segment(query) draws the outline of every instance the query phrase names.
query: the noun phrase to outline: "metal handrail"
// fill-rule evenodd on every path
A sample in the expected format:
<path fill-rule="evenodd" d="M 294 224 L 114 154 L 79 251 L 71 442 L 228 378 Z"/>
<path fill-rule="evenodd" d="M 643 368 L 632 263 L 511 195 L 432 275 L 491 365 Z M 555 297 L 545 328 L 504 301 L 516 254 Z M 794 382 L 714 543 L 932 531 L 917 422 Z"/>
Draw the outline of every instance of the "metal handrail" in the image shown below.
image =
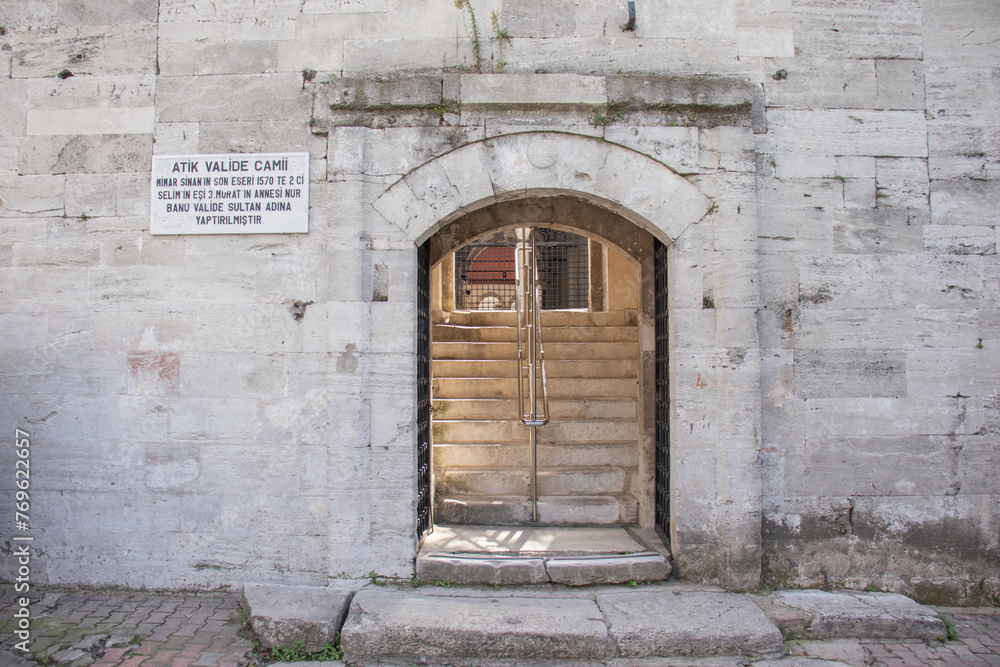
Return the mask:
<path fill-rule="evenodd" d="M 546 424 L 549 418 L 548 409 L 547 380 L 544 361 L 544 349 L 540 317 L 540 289 L 537 283 L 537 267 L 534 228 L 525 229 L 526 238 L 518 247 L 521 260 L 517 294 L 515 299 L 518 322 L 517 332 L 518 356 L 518 390 L 520 417 L 523 424 L 530 426 L 541 426 Z M 525 383 L 528 390 L 528 403 L 525 403 Z M 541 393 L 538 392 L 538 379 L 541 375 Z M 537 410 L 540 396 L 541 410 Z"/>
<path fill-rule="evenodd" d="M 515 305 L 518 322 L 517 330 L 518 372 L 518 404 L 521 422 L 529 427 L 530 489 L 530 499 L 532 506 L 532 521 L 538 521 L 537 467 L 537 446 L 536 429 L 549 421 L 547 385 L 540 315 L 540 289 L 538 285 L 537 262 L 534 228 L 522 228 L 518 245 L 519 261 L 518 288 L 515 294 Z M 527 384 L 528 402 L 525 403 L 525 384 Z M 541 391 L 539 396 L 538 385 L 539 374 L 541 378 Z M 539 411 L 539 398 L 541 402 L 541 411 Z"/>

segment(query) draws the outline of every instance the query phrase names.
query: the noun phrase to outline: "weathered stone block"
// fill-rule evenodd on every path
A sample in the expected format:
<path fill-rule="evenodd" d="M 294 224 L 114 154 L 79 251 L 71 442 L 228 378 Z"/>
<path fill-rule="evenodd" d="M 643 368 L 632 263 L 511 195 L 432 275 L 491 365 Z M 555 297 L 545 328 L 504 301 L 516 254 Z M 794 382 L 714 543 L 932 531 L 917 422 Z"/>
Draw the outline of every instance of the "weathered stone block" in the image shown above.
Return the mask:
<path fill-rule="evenodd" d="M 647 582 L 664 580 L 670 575 L 671 567 L 663 556 L 657 553 L 636 553 L 632 554 L 604 555 L 591 557 L 554 557 L 547 560 L 545 566 L 549 579 L 554 583 L 575 586 L 583 586 L 597 584 L 618 584 L 638 581 Z"/>
<path fill-rule="evenodd" d="M 803 110 L 775 109 L 769 112 L 769 134 L 773 134 L 773 140 L 783 145 L 786 150 L 817 152 L 825 154 L 903 157 L 927 157 L 926 125 L 923 113 L 911 111 L 878 111 L 825 109 Z"/>
<path fill-rule="evenodd" d="M 653 593 L 602 593 L 597 595 L 597 602 L 610 628 L 610 635 L 617 645 L 618 656 L 636 658 L 670 655 L 679 656 L 746 655 L 755 657 L 780 653 L 782 639 L 777 627 L 770 623 L 759 608 L 747 597 L 713 592 L 684 590 Z"/>
<path fill-rule="evenodd" d="M 511 557 L 497 558 L 484 557 L 476 554 L 430 554 L 416 558 L 416 576 L 424 582 L 445 581 L 460 584 L 516 585 L 546 583 L 550 580 L 543 559 L 526 557 L 520 558 Z"/>
<path fill-rule="evenodd" d="M 605 140 L 631 148 L 665 164 L 673 170 L 681 174 L 697 173 L 700 169 L 699 164 L 699 129 L 695 127 L 649 127 L 641 128 L 612 125 L 605 129 Z"/>
<path fill-rule="evenodd" d="M 28 137 L 22 140 L 19 151 L 19 171 L 24 174 L 99 173 L 116 172 L 140 172 L 149 169 L 151 153 L 151 134 L 109 135 L 65 135 Z"/>
<path fill-rule="evenodd" d="M 875 61 L 877 84 L 877 107 L 884 109 L 925 109 L 924 90 L 923 63 L 919 60 L 884 59 Z"/>
<path fill-rule="evenodd" d="M 817 639 L 864 637 L 907 639 L 934 639 L 947 633 L 943 623 L 934 610 L 923 606 L 904 596 L 892 593 L 872 593 L 856 591 L 830 592 L 815 590 L 801 591 L 777 591 L 764 604 L 772 610 L 771 615 L 781 625 L 780 613 L 785 610 L 801 613 L 805 618 L 805 629 L 787 629 L 786 634 L 790 637 Z"/>
<path fill-rule="evenodd" d="M 983 400 L 975 397 L 944 398 L 932 397 L 912 397 L 906 399 L 874 398 L 809 399 L 806 403 L 805 425 L 807 438 L 815 436 L 856 435 L 883 436 L 925 435 L 967 435 L 976 433 L 985 426 L 986 416 Z"/>
<path fill-rule="evenodd" d="M 363 660 L 367 657 L 416 659 L 421 658 L 491 658 L 600 660 L 605 656 L 608 633 L 599 610 L 592 600 L 520 598 L 446 598 L 400 593 L 363 590 L 355 595 L 341 638 L 345 656 L 350 660 Z"/>
<path fill-rule="evenodd" d="M 997 236 L 995 227 L 978 226 L 964 224 L 962 225 L 925 225 L 923 229 L 923 244 L 924 248 L 933 252 L 943 254 L 966 255 L 995 255 L 997 251 Z"/>
<path fill-rule="evenodd" d="M 793 29 L 789 27 L 776 27 L 755 26 L 751 27 L 737 27 L 736 32 L 737 49 L 740 57 L 791 57 L 795 55 Z"/>
<path fill-rule="evenodd" d="M 200 470 L 199 445 L 186 443 L 151 443 L 146 445 L 146 484 L 149 489 L 193 491 L 197 489 L 197 480 Z"/>
<path fill-rule="evenodd" d="M 27 114 L 26 134 L 31 135 L 141 134 L 153 132 L 153 120 L 154 110 L 151 106 L 136 108 L 95 109 L 29 109 Z"/>
<path fill-rule="evenodd" d="M 924 214 L 909 210 L 877 209 L 857 211 L 847 210 L 834 212 L 833 247 L 836 252 L 856 254 L 881 253 L 918 253 L 923 246 Z"/>
<path fill-rule="evenodd" d="M 160 68 L 160 75 L 170 77 L 176 76 L 272 73 L 278 71 L 278 42 L 254 40 L 255 41 L 195 42 L 162 42 L 158 52 L 158 61 Z"/>
<path fill-rule="evenodd" d="M 981 258 L 936 257 L 930 258 L 914 255 L 872 256 L 858 255 L 808 259 L 800 265 L 800 305 L 825 308 L 893 308 L 898 307 L 937 308 L 965 308 L 995 303 L 997 286 L 982 275 Z M 860 283 L 852 276 L 866 275 L 869 279 Z"/>
<path fill-rule="evenodd" d="M 656 63 L 656 69 L 674 74 L 703 74 L 707 69 L 731 72 L 738 57 L 736 40 L 670 39 L 638 40 L 630 36 L 618 36 L 612 31 L 609 36 L 582 38 L 522 38 L 509 47 L 509 63 L 504 72 L 535 72 L 540 69 L 551 72 L 568 71 L 584 71 L 595 74 L 613 75 L 625 71 L 641 71 L 651 69 L 650 63 Z"/>
<path fill-rule="evenodd" d="M 301 72 L 306 70 L 339 72 L 343 66 L 343 44 L 339 41 L 322 40 L 308 41 L 298 39 L 277 42 L 277 71 L 284 72 L 288 71 Z"/>
<path fill-rule="evenodd" d="M 868 60 L 821 58 L 776 58 L 768 63 L 773 68 L 770 79 L 766 78 L 764 84 L 768 107 L 814 107 L 864 109 L 874 107 L 876 102 L 876 71 L 874 61 Z M 776 74 L 783 69 L 784 75 Z"/>
<path fill-rule="evenodd" d="M 864 0 L 845 6 L 830 0 L 809 0 L 795 5 L 795 39 L 797 52 L 803 55 L 824 57 L 834 55 L 850 58 L 906 58 L 917 59 L 922 56 L 921 2 L 914 0 L 890 3 L 883 0 Z"/>
<path fill-rule="evenodd" d="M 351 592 L 345 589 L 248 583 L 244 585 L 240 602 L 242 607 L 249 613 L 251 626 L 265 647 L 295 648 L 300 641 L 305 643 L 305 651 L 314 652 L 322 650 L 325 645 L 333 643 L 346 617 L 352 596 Z"/>
<path fill-rule="evenodd" d="M 52 32 L 19 32 L 14 37 L 12 73 L 13 78 L 52 77 L 66 68 L 75 75 L 111 75 L 152 73 L 155 64 L 156 42 L 156 25 L 136 22 L 132 24 L 62 27 Z"/>
<path fill-rule="evenodd" d="M 604 104 L 609 100 L 604 77 L 572 74 L 498 74 L 494 75 L 463 75 L 461 79 L 461 96 L 463 105 L 522 105 L 526 106 L 543 105 L 578 105 L 587 106 Z"/>
<path fill-rule="evenodd" d="M 232 75 L 205 77 L 160 77 L 157 82 L 157 122 L 230 121 L 299 121 L 309 117 L 312 96 L 303 88 L 301 73 L 276 73 L 278 74 Z"/>
<path fill-rule="evenodd" d="M 745 82 L 734 78 L 704 77 L 646 77 L 613 75 L 607 77 L 607 99 L 609 103 L 624 104 L 636 108 L 656 108 L 687 107 L 749 110 L 752 100 L 752 87 Z"/>
<path fill-rule="evenodd" d="M 56 19 L 59 26 L 114 25 L 155 22 L 158 14 L 158 3 L 154 0 L 113 0 L 95 5 L 84 0 L 65 0 L 59 3 Z"/>
<path fill-rule="evenodd" d="M 459 68 L 470 68 L 475 66 L 471 39 L 453 39 L 445 41 L 438 39 L 398 39 L 349 39 L 345 41 L 343 69 L 345 77 L 373 76 L 392 71 L 422 73 L 437 72 Z M 484 58 L 489 59 L 489 48 L 484 42 Z"/>
<path fill-rule="evenodd" d="M 0 176 L 0 193 L 0 217 L 17 218 L 40 215 L 44 216 L 61 215 L 64 209 L 65 176 L 37 175 L 11 176 Z"/>
<path fill-rule="evenodd" d="M 932 223 L 937 224 L 981 224 L 988 221 L 995 221 L 1000 205 L 1000 181 L 962 180 L 933 180 L 930 185 L 930 194 Z"/>
<path fill-rule="evenodd" d="M 901 352 L 857 350 L 848 355 L 841 350 L 796 350 L 795 355 L 795 370 L 794 393 L 797 398 L 869 397 L 905 397 L 907 392 L 906 373 L 906 354 Z"/>
<path fill-rule="evenodd" d="M 9 79 L 0 79 L 0 137 L 19 137 L 25 135 L 27 100 L 27 86 L 26 82 Z"/>
<path fill-rule="evenodd" d="M 648 4 L 642 18 L 638 18 L 635 33 L 637 37 L 645 39 L 652 38 L 692 38 L 731 39 L 735 36 L 736 18 L 736 2 L 729 0 L 722 3 L 712 3 L 708 0 L 695 0 L 682 6 L 674 5 L 663 0 L 655 0 Z"/>
<path fill-rule="evenodd" d="M 928 208 L 929 184 L 927 169 L 927 160 L 908 158 L 876 158 L 876 184 L 878 192 L 878 207 L 890 207 L 924 209 Z"/>

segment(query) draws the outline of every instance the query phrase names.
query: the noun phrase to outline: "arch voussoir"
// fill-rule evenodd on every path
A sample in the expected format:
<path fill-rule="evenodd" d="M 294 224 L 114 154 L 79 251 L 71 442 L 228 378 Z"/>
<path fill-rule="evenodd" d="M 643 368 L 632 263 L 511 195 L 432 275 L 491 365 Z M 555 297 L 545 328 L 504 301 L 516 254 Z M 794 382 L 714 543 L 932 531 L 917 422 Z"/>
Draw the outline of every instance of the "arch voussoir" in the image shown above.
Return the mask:
<path fill-rule="evenodd" d="M 394 223 L 416 243 L 421 243 L 443 225 L 460 216 L 492 203 L 527 196 L 574 195 L 620 214 L 667 243 L 679 237 L 687 227 L 701 219 L 711 208 L 712 202 L 692 184 L 661 163 L 647 156 L 616 144 L 585 136 L 556 132 L 528 132 L 495 137 L 471 143 L 431 160 L 410 172 L 383 192 L 372 205 L 388 220 Z"/>

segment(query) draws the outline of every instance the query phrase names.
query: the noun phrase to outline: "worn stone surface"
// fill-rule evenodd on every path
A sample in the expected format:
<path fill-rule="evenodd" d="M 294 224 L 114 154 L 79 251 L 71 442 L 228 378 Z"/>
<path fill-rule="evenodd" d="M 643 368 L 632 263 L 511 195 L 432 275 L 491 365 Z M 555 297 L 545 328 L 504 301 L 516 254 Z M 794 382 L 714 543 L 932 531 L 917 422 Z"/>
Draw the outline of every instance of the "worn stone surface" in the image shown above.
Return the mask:
<path fill-rule="evenodd" d="M 341 635 L 341 645 L 348 661 L 372 658 L 418 659 L 423 658 L 493 658 L 594 660 L 603 658 L 607 650 L 608 632 L 597 606 L 592 600 L 512 598 L 479 599 L 455 597 L 441 598 L 402 593 L 364 590 L 355 595 L 348 618 Z"/>
<path fill-rule="evenodd" d="M 777 654 L 781 651 L 781 635 L 750 598 L 730 594 L 696 591 L 686 591 L 666 594 L 626 593 L 601 593 L 596 597 L 620 656 L 637 658 L 667 655 L 682 655 L 696 657 L 719 655 L 761 656 Z"/>
<path fill-rule="evenodd" d="M 805 591 L 777 591 L 762 602 L 769 616 L 782 630 L 786 637 L 797 638 L 824 639 L 864 637 L 907 639 L 935 639 L 947 634 L 944 624 L 933 610 L 918 604 L 909 598 L 898 594 L 849 591 L 835 592 L 809 590 Z"/>
<path fill-rule="evenodd" d="M 282 586 L 249 583 L 244 585 L 240 602 L 249 615 L 250 624 L 264 646 L 273 647 L 293 648 L 303 641 L 308 652 L 319 652 L 326 644 L 333 643 L 345 620 L 352 595 L 351 591 L 343 589 L 299 586 Z"/>

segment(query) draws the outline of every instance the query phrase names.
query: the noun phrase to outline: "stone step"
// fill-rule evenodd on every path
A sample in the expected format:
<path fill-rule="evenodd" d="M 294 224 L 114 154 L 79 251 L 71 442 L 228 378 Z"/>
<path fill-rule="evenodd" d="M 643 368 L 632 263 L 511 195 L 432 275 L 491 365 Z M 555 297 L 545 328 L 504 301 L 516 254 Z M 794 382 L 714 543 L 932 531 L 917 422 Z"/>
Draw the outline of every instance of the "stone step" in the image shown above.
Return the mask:
<path fill-rule="evenodd" d="M 782 636 L 750 598 L 736 594 L 698 590 L 675 591 L 664 590 L 599 593 L 591 597 L 482 596 L 467 590 L 444 595 L 414 591 L 364 589 L 355 595 L 340 639 L 346 662 L 373 660 L 426 662 L 512 660 L 552 660 L 567 664 L 617 659 L 736 656 L 751 658 L 781 655 Z"/>
<path fill-rule="evenodd" d="M 363 590 L 354 596 L 347 622 L 341 634 L 341 647 L 347 662 L 364 661 L 368 659 L 414 661 L 468 659 L 551 659 L 596 660 L 605 656 L 608 644 L 608 631 L 598 607 L 593 601 L 583 599 L 483 598 L 439 597 L 406 592 Z"/>
<path fill-rule="evenodd" d="M 543 327 L 543 340 L 547 342 L 608 342 L 625 341 L 636 342 L 638 338 L 638 326 L 564 326 L 562 327 Z M 432 331 L 432 341 L 501 342 L 515 342 L 517 338 L 516 328 L 512 326 L 465 326 L 446 324 L 435 324 Z"/>
<path fill-rule="evenodd" d="M 549 399 L 616 398 L 636 398 L 638 393 L 638 381 L 634 379 L 615 378 L 605 379 L 565 378 L 549 378 L 547 384 Z M 434 398 L 472 398 L 517 399 L 517 381 L 513 378 L 480 379 L 476 378 L 436 378 L 432 381 Z"/>
<path fill-rule="evenodd" d="M 544 345 L 546 360 L 596 360 L 635 359 L 638 355 L 637 344 L 633 342 L 551 342 Z M 517 353 L 516 342 L 491 342 L 437 341 L 432 343 L 432 356 L 435 361 L 443 359 L 460 360 L 476 359 L 487 360 L 515 360 Z"/>
<path fill-rule="evenodd" d="M 636 523 L 637 503 L 630 499 L 619 499 L 612 496 L 541 496 L 538 501 L 538 523 L 553 526 L 610 526 Z M 464 525 L 532 525 L 531 505 L 526 496 L 489 496 L 456 494 L 447 498 L 435 498 L 434 518 L 435 522 Z"/>
<path fill-rule="evenodd" d="M 444 581 L 466 585 L 519 585 L 549 583 L 577 586 L 620 584 L 631 582 L 656 582 L 666 580 L 672 569 L 664 556 L 657 552 L 640 551 L 628 554 L 596 554 L 573 556 L 518 556 L 498 554 L 449 554 L 431 553 L 418 556 L 416 560 L 417 579 L 428 582 Z"/>
<path fill-rule="evenodd" d="M 635 419 L 637 415 L 637 400 L 628 398 L 603 400 L 594 398 L 585 400 L 563 399 L 550 399 L 549 406 L 552 420 L 579 419 Z M 475 399 L 467 398 L 436 398 L 433 402 L 435 419 L 459 420 L 464 419 L 479 420 L 499 418 L 506 418 L 517 415 L 517 403 L 515 399 L 492 398 Z"/>
<path fill-rule="evenodd" d="M 466 443 L 444 444 L 435 443 L 432 450 L 434 466 L 449 468 L 477 468 L 525 467 L 528 461 L 528 442 L 498 444 L 484 443 L 470 444 Z M 537 461 L 540 468 L 560 466 L 610 466 L 633 467 L 638 465 L 638 451 L 633 443 L 541 444 L 537 444 Z"/>
<path fill-rule="evenodd" d="M 550 378 L 636 378 L 638 370 L 638 363 L 635 359 L 593 360 L 574 359 L 570 360 L 545 358 L 546 375 Z M 432 362 L 432 376 L 436 378 L 451 377 L 478 378 L 482 379 L 495 378 L 512 378 L 518 376 L 518 361 L 511 359 L 494 360 L 484 359 L 439 359 Z"/>
<path fill-rule="evenodd" d="M 435 495 L 443 499 L 457 494 L 484 495 L 526 496 L 529 492 L 529 472 L 527 467 L 507 467 L 500 469 L 468 468 L 448 468 L 435 472 Z M 628 473 L 625 469 L 614 466 L 595 467 L 560 467 L 555 470 L 538 469 L 537 474 L 538 494 L 550 496 L 574 496 L 578 497 L 611 495 L 624 492 Z"/>
<path fill-rule="evenodd" d="M 635 310 L 614 310 L 608 311 L 542 311 L 540 324 L 544 327 L 558 327 L 567 326 L 576 327 L 635 326 L 639 320 Z M 513 327 L 516 323 L 516 313 L 512 311 L 456 311 L 447 314 L 447 322 L 439 322 L 434 324 L 443 324 L 465 326 L 504 326 Z"/>
<path fill-rule="evenodd" d="M 533 529 L 484 528 L 483 537 L 496 538 L 486 553 L 471 553 L 463 564 L 458 553 L 469 548 L 460 533 L 452 532 L 435 560 L 419 561 L 434 552 L 422 549 L 417 566 L 427 575 L 456 573 L 452 566 L 478 571 L 500 587 L 465 586 L 412 588 L 409 583 L 380 582 L 380 586 L 345 581 L 345 589 L 246 583 L 241 602 L 264 645 L 292 648 L 301 640 L 309 647 L 339 633 L 346 661 L 353 664 L 488 664 L 494 661 L 540 664 L 689 665 L 735 665 L 780 654 L 783 639 L 780 624 L 790 638 L 803 630 L 813 639 L 856 639 L 934 640 L 948 631 L 935 612 L 901 595 L 852 591 L 778 591 L 769 595 L 749 596 L 675 582 L 643 584 L 636 588 L 523 586 L 503 584 L 511 577 L 541 570 L 548 581 L 568 573 L 581 581 L 598 566 L 623 570 L 627 561 L 610 563 L 616 547 L 602 556 L 519 550 L 532 544 Z M 835 664 L 791 658 L 760 663 L 778 665 Z M 556 529 L 539 536 L 535 546 L 561 542 Z M 600 533 L 583 533 L 575 542 L 606 544 Z M 450 528 L 438 526 L 423 544 L 441 545 L 440 535 Z M 636 555 L 630 567 L 646 567 L 656 554 Z M 509 553 L 507 561 L 482 558 L 490 553 Z"/>
<path fill-rule="evenodd" d="M 423 543 L 416 561 L 417 577 L 425 581 L 446 581 L 465 584 L 501 585 L 543 583 L 559 583 L 573 586 L 624 583 L 631 581 L 662 581 L 672 570 L 665 552 L 652 551 L 621 527 L 571 528 L 485 526 L 435 526 Z"/>
<path fill-rule="evenodd" d="M 634 444 L 639 436 L 637 420 L 553 421 L 548 424 L 536 428 L 537 441 L 551 443 L 630 442 Z M 484 443 L 527 442 L 529 435 L 529 427 L 516 420 L 485 420 L 481 421 L 467 420 L 458 420 L 452 421 L 435 419 L 433 426 L 433 442 L 438 443 Z"/>

